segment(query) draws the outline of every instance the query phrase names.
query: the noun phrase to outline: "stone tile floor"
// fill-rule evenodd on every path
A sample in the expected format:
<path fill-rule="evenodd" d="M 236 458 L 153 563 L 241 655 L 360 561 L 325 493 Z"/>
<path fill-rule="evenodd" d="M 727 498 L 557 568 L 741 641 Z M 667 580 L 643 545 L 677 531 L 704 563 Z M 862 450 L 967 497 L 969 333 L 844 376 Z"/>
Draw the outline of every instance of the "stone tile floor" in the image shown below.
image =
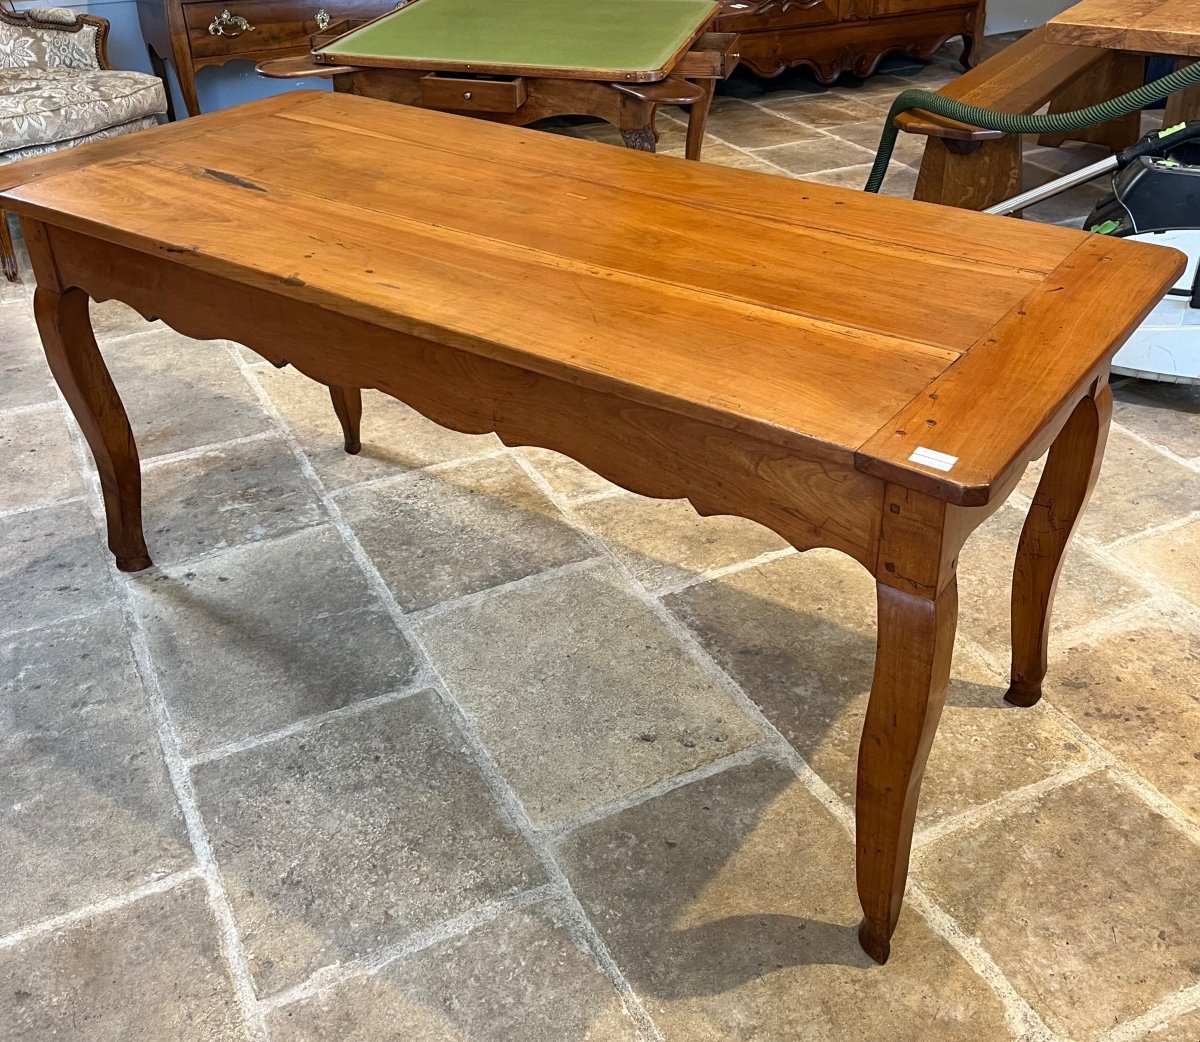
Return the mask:
<path fill-rule="evenodd" d="M 361 457 L 346 457 L 323 389 L 227 343 L 195 343 L 112 304 L 96 308 L 96 324 L 145 454 L 148 534 L 158 567 L 133 577 L 113 572 L 102 544 L 95 472 L 39 356 L 27 284 L 0 290 L 0 1023 L 2 1039 L 332 1042 L 506 1042 L 915 1039 L 1197 1042 L 1200 1025 L 1200 391 L 1121 380 L 1107 465 L 1060 593 L 1048 698 L 1032 711 L 1004 707 L 1008 572 L 1033 477 L 969 546 L 961 565 L 962 627 L 952 689 L 924 788 L 908 902 L 888 966 L 873 967 L 856 947 L 851 826 L 854 755 L 873 659 L 874 594 L 867 574 L 834 553 L 795 554 L 758 526 L 624 493 L 562 457 L 441 430 L 397 403 L 368 395 Z M 950 48 L 926 66 L 896 61 L 867 84 L 822 91 L 798 74 L 771 84 L 735 79 L 714 111 L 707 160 L 858 187 L 891 95 L 911 82 L 936 86 L 956 74 Z M 1033 177 L 1091 160 L 1094 152 L 1031 150 Z M 887 189 L 910 192 L 920 143 L 903 140 Z M 1046 219 L 1079 221 L 1099 189 L 1088 189 L 1051 207 Z M 681 125 L 664 113 L 663 151 L 681 148 Z M 606 139 L 605 127 L 571 126 L 567 132 Z"/>

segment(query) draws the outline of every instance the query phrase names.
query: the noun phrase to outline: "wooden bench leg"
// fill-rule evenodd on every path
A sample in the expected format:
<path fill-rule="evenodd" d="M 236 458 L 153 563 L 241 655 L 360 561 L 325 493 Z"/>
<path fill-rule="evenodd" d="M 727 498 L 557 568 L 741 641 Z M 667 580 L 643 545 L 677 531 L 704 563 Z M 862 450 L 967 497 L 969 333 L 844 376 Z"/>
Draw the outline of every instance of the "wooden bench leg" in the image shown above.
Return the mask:
<path fill-rule="evenodd" d="M 109 547 L 121 571 L 138 571 L 151 565 L 142 530 L 140 466 L 135 441 L 123 404 L 97 346 L 90 321 L 87 295 L 77 287 L 58 291 L 39 284 L 34 295 L 35 316 L 50 369 L 91 449 L 99 474 L 106 514 Z"/>
<path fill-rule="evenodd" d="M 1164 126 L 1170 127 L 1180 123 L 1195 120 L 1200 120 L 1200 84 L 1172 95 L 1167 99 L 1164 117 Z M 1182 68 L 1194 62 L 1193 58 L 1177 59 L 1176 69 Z"/>
<path fill-rule="evenodd" d="M 1135 90 L 1143 84 L 1145 75 L 1145 58 L 1137 55 L 1114 51 L 1108 54 L 1066 88 L 1050 105 L 1049 112 L 1054 113 L 1078 110 Z M 1049 147 L 1057 147 L 1069 140 L 1101 144 L 1116 152 L 1136 142 L 1141 135 L 1141 115 L 1136 112 L 1097 127 L 1060 134 L 1048 134 L 1040 136 L 1038 144 Z"/>
<path fill-rule="evenodd" d="M 856 800 L 857 887 L 864 914 L 858 935 L 863 949 L 878 963 L 886 962 L 902 905 L 907 878 L 913 828 L 925 766 L 946 696 L 957 618 L 957 585 L 953 579 L 934 600 L 879 584 L 878 588 L 878 635 L 874 678 L 859 751 Z"/>
<path fill-rule="evenodd" d="M 361 451 L 360 428 L 362 409 L 361 389 L 330 386 L 329 390 L 334 410 L 342 427 L 345 451 L 350 454 L 357 454 Z"/>
<path fill-rule="evenodd" d="M 15 248 L 8 222 L 8 215 L 0 209 L 0 266 L 3 270 L 3 274 L 8 281 L 18 281 L 18 272 Z"/>
<path fill-rule="evenodd" d="M 1031 706 L 1040 699 L 1048 661 L 1048 640 L 1052 606 L 1066 551 L 1099 474 L 1112 413 L 1112 391 L 1107 383 L 1092 397 L 1086 397 L 1079 403 L 1052 446 L 1035 497 L 1021 534 L 1015 568 L 1012 595 L 1012 662 L 1011 685 L 1005 699 L 1017 706 Z"/>
<path fill-rule="evenodd" d="M 1000 139 L 976 143 L 965 143 L 934 137 L 928 137 L 914 193 L 914 199 L 969 209 L 982 209 L 1018 194 L 1021 188 L 1022 141 L 1019 137 L 1010 135 Z"/>

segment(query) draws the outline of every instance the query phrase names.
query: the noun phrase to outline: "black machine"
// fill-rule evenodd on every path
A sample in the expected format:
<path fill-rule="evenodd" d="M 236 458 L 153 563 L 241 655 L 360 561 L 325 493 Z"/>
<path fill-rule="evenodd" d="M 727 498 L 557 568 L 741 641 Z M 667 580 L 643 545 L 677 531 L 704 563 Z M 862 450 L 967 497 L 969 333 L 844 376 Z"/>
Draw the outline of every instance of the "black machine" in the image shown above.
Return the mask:
<path fill-rule="evenodd" d="M 1115 373 L 1172 382 L 1200 383 L 1200 120 L 1151 133 L 1131 147 L 1103 161 L 1054 181 L 984 211 L 1003 215 L 1012 214 L 1113 171 L 1112 193 L 1095 207 L 1084 226 L 1092 232 L 1130 238 L 1175 248 L 1190 258 L 1183 277 L 1114 359 Z"/>

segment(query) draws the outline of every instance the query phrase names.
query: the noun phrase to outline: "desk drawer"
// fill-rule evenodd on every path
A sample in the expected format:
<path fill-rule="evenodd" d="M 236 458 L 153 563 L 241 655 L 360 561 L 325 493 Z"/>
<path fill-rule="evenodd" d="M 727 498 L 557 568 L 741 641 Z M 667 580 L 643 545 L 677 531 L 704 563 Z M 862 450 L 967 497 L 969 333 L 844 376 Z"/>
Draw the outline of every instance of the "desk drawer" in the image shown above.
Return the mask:
<path fill-rule="evenodd" d="M 672 71 L 673 75 L 688 78 L 727 78 L 740 59 L 737 51 L 740 41 L 740 34 L 710 32 L 702 35 L 688 52 L 683 55 Z"/>
<path fill-rule="evenodd" d="M 392 5 L 386 1 L 354 0 L 206 0 L 206 2 L 183 4 L 183 14 L 193 57 L 213 57 L 290 48 L 309 50 L 309 36 L 320 31 L 325 17 L 332 23 L 351 16 L 369 18 L 384 12 Z"/>
<path fill-rule="evenodd" d="M 715 28 L 721 32 L 736 32 L 773 29 L 781 29 L 834 23 L 838 21 L 843 0 L 724 0 L 715 23 Z"/>
<path fill-rule="evenodd" d="M 527 100 L 527 87 L 525 79 L 520 77 L 492 79 L 455 77 L 431 73 L 421 77 L 421 94 L 423 107 L 446 110 L 503 113 L 516 112 Z"/>

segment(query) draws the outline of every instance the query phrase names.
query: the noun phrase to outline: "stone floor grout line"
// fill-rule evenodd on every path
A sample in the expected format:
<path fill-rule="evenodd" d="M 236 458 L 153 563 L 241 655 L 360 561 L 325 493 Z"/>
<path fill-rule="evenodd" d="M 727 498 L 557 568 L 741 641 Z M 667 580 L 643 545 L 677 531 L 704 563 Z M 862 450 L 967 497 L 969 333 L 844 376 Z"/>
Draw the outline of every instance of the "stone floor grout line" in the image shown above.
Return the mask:
<path fill-rule="evenodd" d="M 673 583 L 651 589 L 647 587 L 649 593 L 660 600 L 687 590 L 710 581 L 735 575 L 741 572 L 766 565 L 780 559 L 797 555 L 800 552 L 790 545 L 778 550 L 768 551 L 754 557 L 728 565 L 720 566 L 695 572 L 691 576 Z"/>
<path fill-rule="evenodd" d="M 111 599 L 98 607 L 81 612 L 59 617 L 48 618 L 30 626 L 24 626 L 11 629 L 0 629 L 0 639 L 10 639 L 34 632 L 40 632 L 56 627 L 84 621 L 110 611 L 117 605 L 117 594 L 114 589 Z"/>
<path fill-rule="evenodd" d="M 999 966 L 977 938 L 970 936 L 954 918 L 948 913 L 916 882 L 910 880 L 905 897 L 906 902 L 923 917 L 932 929 L 946 940 L 975 972 L 981 978 L 993 989 L 1004 1007 L 1006 1023 L 1019 1042 L 1069 1042 L 1060 1038 L 1009 981 Z"/>
<path fill-rule="evenodd" d="M 1137 795 L 1149 808 L 1171 823 L 1187 838 L 1200 847 L 1200 825 L 1156 787 L 1117 757 L 1048 700 L 1047 708 L 1054 716 L 1059 724 L 1076 738 L 1099 762 L 1099 768 L 1106 770 L 1120 780 L 1126 788 Z"/>
<path fill-rule="evenodd" d="M 1196 510 L 1184 516 L 1119 537 L 1106 543 L 1090 543 L 1094 547 L 1111 553 L 1150 538 L 1169 533 L 1184 528 L 1200 519 L 1200 510 Z"/>
<path fill-rule="evenodd" d="M 4 420 L 39 413 L 39 412 L 58 411 L 58 403 L 52 399 L 48 401 L 21 406 L 15 406 L 0 408 L 0 420 Z M 52 379 L 51 375 L 47 371 L 46 382 L 48 386 Z"/>
<path fill-rule="evenodd" d="M 332 497 L 340 497 L 347 493 L 379 488 L 413 479 L 425 475 L 433 475 L 468 464 L 498 458 L 506 454 L 504 447 L 497 449 L 490 449 L 408 469 L 398 473 L 388 474 L 327 490 Z"/>
<path fill-rule="evenodd" d="M 1084 763 L 1066 767 L 1044 778 L 1017 789 L 1009 790 L 994 799 L 941 819 L 916 833 L 913 839 L 913 852 L 946 838 L 970 832 L 1001 814 L 1019 813 L 1035 804 L 1043 797 L 1075 782 L 1105 769 L 1101 762 L 1090 757 Z M 1012 712 L 1029 712 L 1030 710 L 1013 709 Z"/>
<path fill-rule="evenodd" d="M 146 897 L 169 891 L 190 880 L 201 878 L 201 870 L 197 864 L 189 868 L 170 873 L 157 879 L 129 890 L 32 924 L 0 937 L 0 950 L 13 947 L 35 937 L 66 928 L 100 915 L 126 907 Z"/>
<path fill-rule="evenodd" d="M 518 463 L 527 468 L 571 523 L 601 544 L 614 565 L 627 580 L 633 592 L 649 606 L 697 663 L 731 698 L 735 705 L 755 723 L 764 736 L 763 750 L 790 768 L 807 791 L 820 801 L 846 831 L 853 843 L 855 839 L 854 813 L 790 743 L 739 685 L 702 647 L 691 632 L 664 604 L 653 597 L 632 575 L 599 537 L 591 536 L 576 519 L 569 503 L 557 496 L 547 482 L 530 466 L 518 458 Z M 956 950 L 997 996 L 1004 1008 L 1007 1022 L 1020 1027 L 1026 1042 L 1055 1042 L 1055 1036 L 980 945 L 971 943 L 956 922 L 927 895 L 923 894 L 918 909 L 934 931 Z M 909 881 L 910 890 L 916 890 L 915 881 Z"/>
<path fill-rule="evenodd" d="M 1111 1029 L 1094 1041 L 1099 1042 L 1151 1042 L 1150 1034 L 1168 1025 L 1176 1019 L 1200 1010 L 1200 982 L 1184 988 L 1138 1016 Z"/>
<path fill-rule="evenodd" d="M 1114 420 L 1112 423 L 1112 427 L 1146 447 L 1150 448 L 1171 461 L 1193 472 L 1200 472 L 1200 467 L 1193 461 L 1181 457 L 1165 446 L 1151 441 L 1140 433 Z"/>
<path fill-rule="evenodd" d="M 232 350 L 236 361 L 269 416 L 292 451 L 301 470 L 324 504 L 334 526 L 372 589 L 400 632 L 410 644 L 421 668 L 434 676 L 433 690 L 462 738 L 501 811 L 520 833 L 575 920 L 592 956 L 604 971 L 636 1027 L 642 1042 L 664 1042 L 661 1035 L 600 937 L 554 856 L 552 846 L 535 832 L 524 806 L 501 772 L 463 709 L 454 698 L 423 643 L 312 465 L 295 436 L 265 391 L 253 377 L 239 352 Z"/>
<path fill-rule="evenodd" d="M 86 492 L 62 499 L 35 503 L 6 510 L 0 510 L 0 521 L 32 512 L 86 501 Z"/>
<path fill-rule="evenodd" d="M 235 447 L 273 439 L 277 437 L 275 431 L 265 431 L 238 437 L 219 442 L 202 445 L 196 447 L 148 457 L 140 460 L 143 471 L 199 459 L 207 455 L 214 455 Z"/>
<path fill-rule="evenodd" d="M 1145 622 L 1151 622 L 1171 612 L 1178 612 L 1180 608 L 1191 609 L 1185 613 L 1191 615 L 1196 613 L 1195 607 L 1168 592 L 1152 593 L 1112 613 L 1081 625 L 1052 634 L 1052 645 L 1071 646 L 1078 644 L 1093 644 L 1111 636 L 1118 636 Z"/>
<path fill-rule="evenodd" d="M 116 569 L 115 561 L 105 545 L 104 554 L 110 576 L 121 596 L 121 611 L 135 667 L 153 715 L 164 761 L 207 894 L 207 903 L 216 925 L 223 954 L 248 1036 L 257 1042 L 266 1038 L 265 1029 L 257 1010 L 257 998 L 231 905 L 220 877 L 219 869 L 198 804 L 190 772 L 180 750 L 180 741 L 161 690 L 145 634 L 134 606 L 131 588 L 133 579 Z M 70 444 L 81 471 L 86 471 L 89 454 L 81 433 L 73 424 L 70 428 Z M 94 486 L 90 508 L 103 527 L 103 506 Z M 70 410 L 59 391 L 60 408 L 67 414 Z"/>
<path fill-rule="evenodd" d="M 560 896 L 552 884 L 548 883 L 474 906 L 452 918 L 415 932 L 403 940 L 344 963 L 336 963 L 320 968 L 304 981 L 265 998 L 258 1004 L 263 1017 L 276 1010 L 320 995 L 356 978 L 376 975 L 392 963 L 420 952 L 446 940 L 464 936 L 507 913 L 555 900 Z"/>
<path fill-rule="evenodd" d="M 267 745 L 288 737 L 317 730 L 329 723 L 346 718 L 360 715 L 392 703 L 405 700 L 430 688 L 430 678 L 419 672 L 416 677 L 402 688 L 353 702 L 335 709 L 299 718 L 283 727 L 226 743 L 185 759 L 186 766 L 193 768 Z"/>
<path fill-rule="evenodd" d="M 605 561 L 602 556 L 591 556 L 586 558 L 550 567 L 541 571 L 480 590 L 458 596 L 409 612 L 399 609 L 411 625 L 417 625 L 449 612 L 483 603 L 497 596 L 528 588 L 533 588 L 569 575 L 597 567 Z"/>
<path fill-rule="evenodd" d="M 772 751 L 764 739 L 753 745 L 708 762 L 681 774 L 660 781 L 621 798 L 590 809 L 562 822 L 534 828 L 538 834 L 557 844 L 579 829 L 594 824 L 619 813 L 639 806 L 675 790 L 723 773 L 731 769 L 771 758 Z"/>
<path fill-rule="evenodd" d="M 575 505 L 586 505 L 633 494 L 615 485 L 611 490 L 600 490 L 592 492 L 585 492 L 574 495 L 562 495 L 563 499 Z"/>

